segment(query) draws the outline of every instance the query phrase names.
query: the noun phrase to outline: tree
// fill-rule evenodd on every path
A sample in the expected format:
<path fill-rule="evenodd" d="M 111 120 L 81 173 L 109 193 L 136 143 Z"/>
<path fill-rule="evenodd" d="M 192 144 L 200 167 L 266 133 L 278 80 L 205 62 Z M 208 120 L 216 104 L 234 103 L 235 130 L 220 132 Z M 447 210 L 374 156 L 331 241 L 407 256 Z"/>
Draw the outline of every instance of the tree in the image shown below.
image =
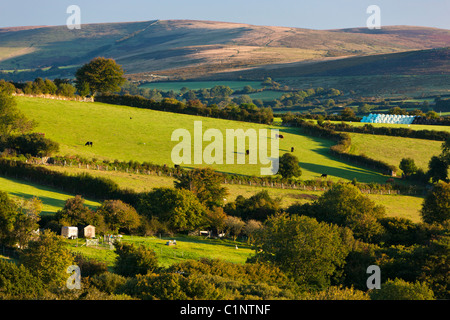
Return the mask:
<path fill-rule="evenodd" d="M 354 111 L 353 109 L 349 107 L 345 107 L 341 113 L 341 116 L 344 118 L 354 118 L 356 116 Z"/>
<path fill-rule="evenodd" d="M 361 114 L 365 114 L 370 113 L 370 112 L 373 107 L 371 105 L 364 103 L 362 104 L 358 107 L 358 113 Z"/>
<path fill-rule="evenodd" d="M 23 255 L 21 257 L 21 261 L 26 268 L 30 270 L 32 274 L 41 279 L 44 284 L 52 288 L 57 288 L 65 285 L 68 275 L 66 271 L 69 266 L 73 264 L 73 256 L 63 240 L 63 238 L 50 231 L 46 230 L 40 234 L 38 241 L 30 241 L 28 247 L 23 251 Z"/>
<path fill-rule="evenodd" d="M 421 214 L 423 221 L 430 224 L 435 223 L 441 224 L 450 219 L 450 183 L 440 182 L 434 186 L 434 187 L 427 195 L 423 203 L 422 207 Z"/>
<path fill-rule="evenodd" d="M 298 158 L 290 153 L 285 153 L 280 159 L 279 163 L 279 167 L 278 174 L 279 174 L 284 178 L 290 178 L 294 176 L 297 177 L 301 176 L 302 172 L 300 167 L 298 163 Z"/>
<path fill-rule="evenodd" d="M 39 216 L 42 206 L 42 202 L 35 197 L 30 200 L 22 200 L 21 202 L 17 202 L 10 199 L 7 193 L 0 191 L 0 243 L 9 246 L 17 245 L 21 248 L 25 247 L 35 234 L 35 232 L 39 227 L 38 222 L 40 218 Z"/>
<path fill-rule="evenodd" d="M 5 91 L 0 91 L 0 143 L 6 141 L 6 139 L 14 133 L 18 132 L 20 133 L 24 133 L 32 130 L 36 123 L 27 119 L 17 108 L 16 102 L 13 96 Z"/>
<path fill-rule="evenodd" d="M 433 183 L 437 183 L 439 180 L 446 181 L 448 177 L 448 170 L 449 164 L 441 157 L 437 156 L 433 156 L 430 160 L 428 167 L 429 169 L 427 173 L 429 177 L 430 177 Z"/>
<path fill-rule="evenodd" d="M 232 216 L 228 216 L 225 220 L 225 226 L 227 230 L 231 232 L 234 241 L 235 241 L 237 237 L 238 237 L 242 230 L 245 225 L 245 222 L 241 219 L 237 217 Z"/>
<path fill-rule="evenodd" d="M 340 226 L 350 228 L 354 233 L 355 237 L 362 239 L 365 241 L 369 241 L 383 233 L 383 228 L 379 220 L 385 216 L 385 208 L 375 203 L 369 198 L 361 193 L 359 189 L 352 185 L 335 184 L 311 205 L 307 207 L 305 214 L 318 219 L 318 220 L 336 224 Z"/>
<path fill-rule="evenodd" d="M 13 235 L 15 220 L 16 222 L 17 210 L 18 208 L 16 203 L 10 199 L 6 192 L 0 191 L 0 243 L 4 245 L 10 245 L 14 244 L 12 240 L 12 235 Z"/>
<path fill-rule="evenodd" d="M 31 274 L 30 270 L 21 265 L 2 259 L 0 259 L 0 299 L 9 300 L 30 300 L 39 299 L 44 293 L 43 285 L 41 280 L 35 276 Z"/>
<path fill-rule="evenodd" d="M 44 137 L 44 135 L 37 133 L 31 133 L 27 134 L 23 134 L 15 137 L 11 137 L 8 144 L 10 148 L 14 149 L 20 153 L 25 155 L 28 154 L 35 157 L 41 157 L 50 156 L 55 153 L 59 151 L 59 143 L 56 142 Z"/>
<path fill-rule="evenodd" d="M 210 168 L 197 168 L 185 173 L 174 182 L 175 188 L 188 190 L 195 194 L 200 201 L 209 208 L 217 206 L 222 206 L 224 202 L 224 198 L 228 193 L 227 189 L 221 186 L 222 182 L 222 176 Z"/>
<path fill-rule="evenodd" d="M 261 222 L 256 220 L 251 219 L 247 221 L 243 229 L 244 234 L 247 235 L 249 244 L 253 244 L 254 240 L 254 238 L 258 232 L 262 229 L 263 226 Z"/>
<path fill-rule="evenodd" d="M 76 84 L 78 91 L 86 90 L 85 86 L 88 84 L 90 90 L 93 94 L 97 93 L 116 92 L 120 90 L 120 86 L 125 83 L 126 80 L 123 76 L 124 72 L 121 66 L 116 63 L 113 59 L 108 59 L 101 57 L 99 57 L 94 59 L 77 70 L 76 75 Z"/>
<path fill-rule="evenodd" d="M 445 161 L 450 167 L 450 138 L 448 138 L 442 145 L 442 151 L 441 156 L 443 161 Z"/>
<path fill-rule="evenodd" d="M 139 227 L 140 223 L 140 217 L 136 210 L 131 206 L 119 200 L 105 200 L 102 204 L 97 210 L 96 212 L 104 217 L 106 227 L 116 233 L 120 231 L 124 231 L 130 234 Z"/>
<path fill-rule="evenodd" d="M 225 227 L 225 222 L 227 218 L 227 216 L 222 207 L 215 207 L 212 209 L 207 211 L 207 218 L 208 222 L 211 227 L 216 229 L 216 234 L 221 234 L 223 231 Z"/>
<path fill-rule="evenodd" d="M 42 210 L 42 201 L 34 196 L 31 200 L 23 200 L 19 205 L 19 211 L 15 220 L 14 227 L 14 237 L 15 241 L 20 248 L 24 248 L 32 239 L 38 237 L 36 232 L 39 228 L 40 214 Z"/>
<path fill-rule="evenodd" d="M 420 281 L 424 281 L 433 291 L 437 299 L 443 299 L 447 300 L 450 299 L 450 284 L 449 277 L 450 255 L 450 236 L 446 235 L 447 236 L 441 236 L 436 239 L 431 240 L 430 244 L 426 247 L 425 251 L 426 257 L 424 262 L 421 266 L 422 272 L 419 278 Z M 449 230 L 450 221 L 446 226 L 447 230 Z M 422 256 L 423 252 L 421 252 Z"/>
<path fill-rule="evenodd" d="M 406 177 L 408 177 L 412 175 L 417 172 L 418 169 L 413 159 L 411 158 L 403 158 L 400 163 L 399 168 L 402 170 Z"/>
<path fill-rule="evenodd" d="M 170 229 L 175 232 L 183 232 L 194 231 L 207 225 L 207 209 L 192 192 L 183 189 L 161 188 L 155 188 L 154 190 L 141 196 L 137 210 L 149 218 L 153 216 L 157 217 L 159 221 L 167 223 Z"/>
<path fill-rule="evenodd" d="M 225 211 L 230 215 L 236 216 L 241 218 L 244 220 L 248 220 L 252 219 L 260 221 L 266 220 L 268 216 L 275 214 L 281 210 L 281 198 L 272 198 L 267 191 L 268 190 L 264 190 L 259 192 L 247 199 L 241 195 L 238 196 L 234 202 L 228 203 L 225 207 Z"/>
<path fill-rule="evenodd" d="M 59 83 L 57 89 L 56 94 L 60 96 L 67 97 L 72 97 L 75 95 L 76 89 L 73 85 L 66 83 Z M 81 96 L 81 93 L 80 94 Z"/>
<path fill-rule="evenodd" d="M 114 267 L 115 272 L 120 275 L 127 277 L 134 277 L 139 274 L 143 275 L 153 271 L 158 267 L 158 260 L 156 254 L 153 249 L 147 248 L 141 245 L 137 247 L 133 244 L 121 243 L 116 243 L 115 247 L 115 251 L 118 256 L 117 256 Z"/>
<path fill-rule="evenodd" d="M 71 226 L 86 225 L 90 224 L 95 226 L 98 231 L 105 231 L 105 225 L 103 216 L 93 211 L 88 207 L 84 205 L 85 199 L 78 195 L 76 197 L 72 198 L 66 200 L 63 209 L 56 212 L 55 217 L 59 224 L 65 226 Z"/>
<path fill-rule="evenodd" d="M 426 284 L 419 282 L 411 283 L 401 279 L 397 278 L 393 280 L 389 280 L 382 285 L 380 290 L 374 290 L 369 293 L 371 300 L 434 300 L 434 296 L 433 292 Z"/>
<path fill-rule="evenodd" d="M 295 279 L 297 283 L 320 288 L 326 288 L 330 283 L 331 277 L 340 274 L 341 270 L 345 263 L 345 259 L 348 254 L 349 249 L 343 239 L 341 230 L 337 226 L 328 224 L 306 216 L 293 215 L 289 216 L 285 213 L 269 217 L 265 223 L 263 229 L 257 235 L 255 239 L 255 245 L 257 249 L 262 249 L 256 256 L 256 260 L 271 262 L 278 266 L 284 271 Z"/>

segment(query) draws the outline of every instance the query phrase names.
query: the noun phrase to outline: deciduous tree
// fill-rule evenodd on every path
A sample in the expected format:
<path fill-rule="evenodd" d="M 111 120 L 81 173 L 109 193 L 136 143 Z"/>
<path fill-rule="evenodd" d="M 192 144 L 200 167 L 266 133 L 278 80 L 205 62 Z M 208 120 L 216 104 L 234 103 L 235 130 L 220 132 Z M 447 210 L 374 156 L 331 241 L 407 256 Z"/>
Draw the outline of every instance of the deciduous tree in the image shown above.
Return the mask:
<path fill-rule="evenodd" d="M 121 66 L 117 64 L 114 60 L 100 57 L 94 59 L 77 70 L 76 75 L 76 86 L 79 91 L 86 90 L 86 84 L 88 84 L 90 90 L 93 94 L 97 93 L 116 92 L 120 90 L 120 85 L 124 84 L 126 80 L 123 76 L 124 72 Z"/>

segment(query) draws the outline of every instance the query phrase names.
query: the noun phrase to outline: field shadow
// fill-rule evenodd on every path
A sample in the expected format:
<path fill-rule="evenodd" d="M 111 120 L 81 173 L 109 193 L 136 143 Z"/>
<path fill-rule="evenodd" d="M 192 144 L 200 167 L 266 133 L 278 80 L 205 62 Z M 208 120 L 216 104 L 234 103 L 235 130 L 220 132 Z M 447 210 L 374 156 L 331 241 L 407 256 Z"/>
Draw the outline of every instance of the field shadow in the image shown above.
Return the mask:
<path fill-rule="evenodd" d="M 385 176 L 382 174 L 369 168 L 363 166 L 359 167 L 354 162 L 342 159 L 338 156 L 333 155 L 330 150 L 330 147 L 338 143 L 333 140 L 319 137 L 315 137 L 304 133 L 301 128 L 291 127 L 285 127 L 280 129 L 280 132 L 304 136 L 318 144 L 318 147 L 311 149 L 311 151 L 322 156 L 350 167 L 346 168 L 331 167 L 304 161 L 304 159 L 300 159 L 299 163 L 300 167 L 312 172 L 317 173 L 319 178 L 323 174 L 349 180 L 353 180 L 355 178 L 360 182 L 380 182 L 380 183 L 384 182 Z"/>
<path fill-rule="evenodd" d="M 326 166 L 318 164 L 303 162 L 299 162 L 299 166 L 303 169 L 307 170 L 311 172 L 317 173 L 317 178 L 320 178 L 323 173 L 329 176 L 340 178 L 347 180 L 352 180 L 356 178 L 358 182 L 368 183 L 377 181 L 380 182 L 384 182 L 384 178 L 381 174 L 371 173 L 366 171 L 362 169 L 352 168 L 341 168 Z"/>
<path fill-rule="evenodd" d="M 66 200 L 53 198 L 44 196 L 38 196 L 33 194 L 21 192 L 11 192 L 8 194 L 27 200 L 29 200 L 35 197 L 42 201 L 42 204 L 45 205 L 52 206 L 61 209 L 64 207 Z M 52 215 L 56 212 L 42 209 L 41 214 L 44 215 Z M 85 205 L 85 206 L 92 210 L 94 210 L 98 207 L 86 204 Z M 75 197 L 76 196 L 68 195 L 68 199 Z"/>

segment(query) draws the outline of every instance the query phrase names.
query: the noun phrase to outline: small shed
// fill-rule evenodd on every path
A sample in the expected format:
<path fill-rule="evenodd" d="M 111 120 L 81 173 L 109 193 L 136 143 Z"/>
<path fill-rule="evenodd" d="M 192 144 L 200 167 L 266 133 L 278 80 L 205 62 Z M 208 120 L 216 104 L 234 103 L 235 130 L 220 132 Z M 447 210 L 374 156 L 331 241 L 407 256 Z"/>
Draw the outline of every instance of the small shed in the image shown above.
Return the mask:
<path fill-rule="evenodd" d="M 78 237 L 78 229 L 77 227 L 69 226 L 63 226 L 61 230 L 61 235 L 66 238 L 73 239 L 79 238 Z"/>
<path fill-rule="evenodd" d="M 95 238 L 95 226 L 91 225 L 85 225 L 79 227 L 80 233 L 80 237 L 89 238 Z"/>

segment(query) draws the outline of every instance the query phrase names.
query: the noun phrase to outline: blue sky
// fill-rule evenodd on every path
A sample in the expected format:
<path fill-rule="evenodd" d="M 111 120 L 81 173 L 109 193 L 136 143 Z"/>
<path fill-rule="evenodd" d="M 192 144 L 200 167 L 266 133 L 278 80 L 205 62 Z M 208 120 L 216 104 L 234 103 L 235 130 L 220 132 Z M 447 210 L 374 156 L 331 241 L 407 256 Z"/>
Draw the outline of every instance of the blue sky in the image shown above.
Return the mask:
<path fill-rule="evenodd" d="M 130 0 L 124 1 L 100 0 L 31 0 L 11 1 L 1 0 L 0 5 L 0 27 L 42 25 L 64 25 L 68 16 L 66 10 L 69 5 L 78 5 L 81 9 L 81 24 L 89 23 L 143 21 L 158 19 L 187 19 L 238 22 L 260 25 L 282 26 L 317 29 L 332 29 L 365 26 L 368 15 L 365 11 L 369 5 L 378 5 L 381 9 L 381 25 L 414 25 L 450 29 L 450 0 L 307 0 L 225 0 L 221 1 L 209 0 Z"/>

